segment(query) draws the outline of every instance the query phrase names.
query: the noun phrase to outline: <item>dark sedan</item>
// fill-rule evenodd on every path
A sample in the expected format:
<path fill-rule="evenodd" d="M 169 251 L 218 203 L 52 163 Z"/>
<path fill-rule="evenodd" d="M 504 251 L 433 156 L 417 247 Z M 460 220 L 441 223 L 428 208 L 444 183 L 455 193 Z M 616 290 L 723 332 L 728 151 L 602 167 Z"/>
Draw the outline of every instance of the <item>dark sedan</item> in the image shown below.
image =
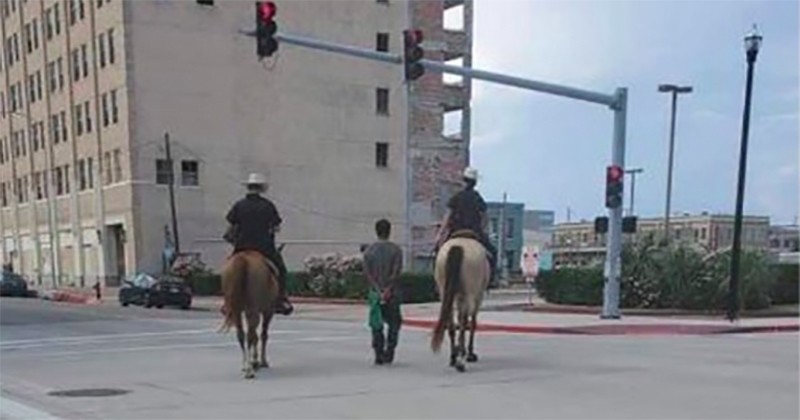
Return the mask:
<path fill-rule="evenodd" d="M 192 295 L 190 287 L 180 278 L 168 276 L 162 276 L 157 278 L 144 274 L 140 274 L 130 280 L 125 280 L 119 291 L 119 301 L 122 306 L 127 306 L 131 304 L 152 307 L 162 308 L 165 306 L 175 306 L 185 309 L 191 308 Z"/>
<path fill-rule="evenodd" d="M 27 283 L 23 277 L 16 273 L 2 272 L 0 275 L 0 296 L 7 296 L 26 297 L 29 295 Z"/>

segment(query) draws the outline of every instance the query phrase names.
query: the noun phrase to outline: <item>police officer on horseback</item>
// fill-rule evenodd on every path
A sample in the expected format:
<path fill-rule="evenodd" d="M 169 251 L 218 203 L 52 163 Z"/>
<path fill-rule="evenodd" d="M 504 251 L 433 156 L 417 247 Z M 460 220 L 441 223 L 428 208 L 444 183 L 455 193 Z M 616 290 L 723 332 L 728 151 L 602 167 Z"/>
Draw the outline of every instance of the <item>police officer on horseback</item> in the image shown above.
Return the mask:
<path fill-rule="evenodd" d="M 481 195 L 476 190 L 478 173 L 476 169 L 468 167 L 464 171 L 463 176 L 464 188 L 455 194 L 447 203 L 448 212 L 439 231 L 437 242 L 437 250 L 454 232 L 466 230 L 473 232 L 477 237 L 478 241 L 486 248 L 491 270 L 490 285 L 494 285 L 494 274 L 496 263 L 496 250 L 485 230 L 487 225 L 487 206 Z"/>
<path fill-rule="evenodd" d="M 287 297 L 286 288 L 286 281 L 287 271 L 282 257 L 275 245 L 275 233 L 279 231 L 282 220 L 274 204 L 268 199 L 261 195 L 269 189 L 264 175 L 252 173 L 244 183 L 247 189 L 247 195 L 235 203 L 225 218 L 230 226 L 225 235 L 225 240 L 234 245 L 234 253 L 247 250 L 259 252 L 277 267 L 278 273 L 279 294 L 275 312 L 285 315 L 291 314 L 293 308 Z"/>

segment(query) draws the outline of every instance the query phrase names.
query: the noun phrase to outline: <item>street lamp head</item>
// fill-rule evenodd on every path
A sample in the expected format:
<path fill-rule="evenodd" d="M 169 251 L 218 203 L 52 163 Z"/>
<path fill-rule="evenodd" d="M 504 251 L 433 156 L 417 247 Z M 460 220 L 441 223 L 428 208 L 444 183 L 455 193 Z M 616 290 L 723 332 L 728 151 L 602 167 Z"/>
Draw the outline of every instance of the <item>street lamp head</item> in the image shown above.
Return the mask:
<path fill-rule="evenodd" d="M 663 84 L 658 86 L 658 91 L 660 92 L 681 93 L 691 93 L 694 89 L 690 86 L 681 86 L 670 84 Z"/>
<path fill-rule="evenodd" d="M 757 26 L 754 24 L 751 31 L 744 39 L 745 44 L 745 48 L 747 55 L 749 61 L 754 61 L 760 48 L 761 43 L 763 38 L 758 32 Z"/>

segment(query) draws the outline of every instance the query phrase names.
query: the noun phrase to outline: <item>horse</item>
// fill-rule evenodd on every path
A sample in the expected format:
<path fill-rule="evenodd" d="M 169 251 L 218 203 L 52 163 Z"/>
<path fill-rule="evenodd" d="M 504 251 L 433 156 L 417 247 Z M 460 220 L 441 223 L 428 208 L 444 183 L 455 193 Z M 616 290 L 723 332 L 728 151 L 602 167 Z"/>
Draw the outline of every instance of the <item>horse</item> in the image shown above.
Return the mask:
<path fill-rule="evenodd" d="M 450 366 L 463 373 L 466 369 L 464 361 L 471 363 L 479 361 L 474 349 L 474 340 L 477 323 L 477 318 L 485 291 L 490 278 L 490 267 L 487 257 L 487 251 L 471 232 L 456 232 L 453 237 L 444 243 L 438 253 L 435 266 L 435 279 L 441 300 L 441 304 L 439 318 L 433 330 L 431 346 L 434 353 L 438 353 L 441 347 L 445 329 L 448 329 L 451 346 Z M 453 315 L 454 304 L 457 308 L 458 324 L 454 324 Z M 465 334 L 468 329 L 470 333 L 468 350 L 465 346 Z M 458 327 L 458 344 L 455 336 Z"/>
<path fill-rule="evenodd" d="M 257 251 L 242 251 L 233 254 L 224 264 L 221 273 L 224 301 L 222 309 L 224 320 L 219 332 L 228 332 L 232 326 L 236 327 L 237 337 L 243 356 L 242 372 L 245 379 L 254 378 L 257 369 L 270 367 L 267 361 L 266 348 L 268 337 L 268 329 L 271 321 L 278 292 L 277 268 Z M 258 324 L 262 325 L 260 337 L 261 353 L 258 352 Z M 245 337 L 245 320 L 247 329 Z"/>

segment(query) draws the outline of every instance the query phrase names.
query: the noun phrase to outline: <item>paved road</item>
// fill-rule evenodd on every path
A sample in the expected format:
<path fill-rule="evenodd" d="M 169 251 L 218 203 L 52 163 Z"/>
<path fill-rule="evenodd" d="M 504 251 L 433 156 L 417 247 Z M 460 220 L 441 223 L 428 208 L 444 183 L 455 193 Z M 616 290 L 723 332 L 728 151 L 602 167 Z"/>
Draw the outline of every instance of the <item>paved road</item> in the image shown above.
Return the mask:
<path fill-rule="evenodd" d="M 240 379 L 240 355 L 233 336 L 215 333 L 219 320 L 216 313 L 103 306 L 77 306 L 32 300 L 1 299 L 0 304 L 0 360 L 3 412 L 21 405 L 62 418 L 91 419 L 141 418 L 642 418 L 798 418 L 798 334 L 702 336 L 573 336 L 482 334 L 477 345 L 482 360 L 463 375 L 446 367 L 445 356 L 430 354 L 427 331 L 404 329 L 396 366 L 372 367 L 364 322 L 326 320 L 323 312 L 317 318 L 283 317 L 275 323 L 271 340 L 271 368 L 250 382 Z M 127 391 L 124 395 L 105 397 L 56 397 L 48 392 L 105 387 Z"/>

